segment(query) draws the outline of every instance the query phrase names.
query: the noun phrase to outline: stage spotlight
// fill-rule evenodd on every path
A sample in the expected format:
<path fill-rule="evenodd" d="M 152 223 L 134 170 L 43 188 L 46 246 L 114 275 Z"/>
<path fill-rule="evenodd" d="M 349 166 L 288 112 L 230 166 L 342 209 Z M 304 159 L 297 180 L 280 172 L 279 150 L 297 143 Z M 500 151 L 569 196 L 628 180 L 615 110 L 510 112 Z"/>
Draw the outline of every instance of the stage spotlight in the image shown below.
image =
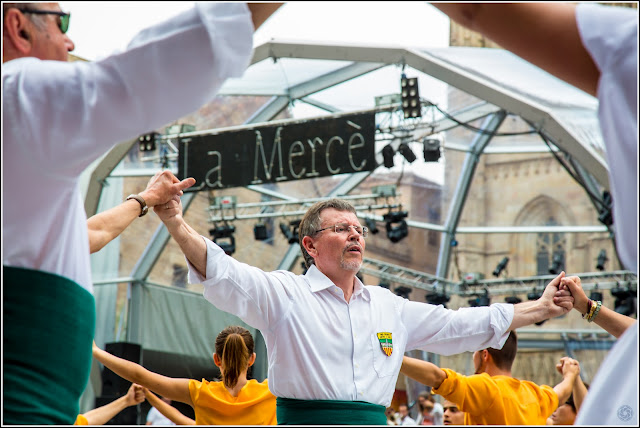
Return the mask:
<path fill-rule="evenodd" d="M 393 160 L 395 153 L 393 147 L 389 144 L 382 149 L 383 161 L 384 166 L 388 168 L 392 168 L 394 165 L 394 158 Z"/>
<path fill-rule="evenodd" d="M 408 216 L 408 211 L 399 211 L 397 212 L 390 212 L 382 216 L 384 220 L 388 239 L 393 243 L 397 243 L 408 235 L 408 225 L 404 219 Z M 393 225 L 397 223 L 397 227 Z"/>
<path fill-rule="evenodd" d="M 402 107 L 404 114 L 404 118 L 412 118 L 421 117 L 421 105 L 417 78 L 408 78 L 403 74 L 401 78 L 401 93 Z"/>
<path fill-rule="evenodd" d="M 217 226 L 209 230 L 210 235 L 213 242 L 217 244 L 226 254 L 231 256 L 235 251 L 235 239 L 233 235 L 235 231 L 235 227 L 232 225 L 226 225 L 222 226 Z"/>
<path fill-rule="evenodd" d="M 254 229 L 254 239 L 259 241 L 263 241 L 268 239 L 268 235 L 266 226 L 263 222 L 259 222 L 255 224 Z"/>
<path fill-rule="evenodd" d="M 509 257 L 504 257 L 498 264 L 493 272 L 494 277 L 499 277 L 502 272 L 506 267 L 509 261 Z"/>
<path fill-rule="evenodd" d="M 425 295 L 426 301 L 427 303 L 435 305 L 441 305 L 447 308 L 446 303 L 448 303 L 450 299 L 450 296 L 448 296 L 444 293 L 432 292 L 430 292 Z"/>
<path fill-rule="evenodd" d="M 141 135 L 138 139 L 139 143 L 139 150 L 142 152 L 154 151 L 156 148 L 156 141 L 160 134 L 156 132 L 152 132 L 145 134 Z"/>
<path fill-rule="evenodd" d="M 396 287 L 394 291 L 395 294 L 406 299 L 409 299 L 409 294 L 411 293 L 412 289 L 408 287 L 400 286 L 398 287 Z"/>
<path fill-rule="evenodd" d="M 596 269 L 600 271 L 604 271 L 605 267 L 605 264 L 608 260 L 605 249 L 602 249 L 599 253 L 598 257 L 597 258 L 597 262 Z"/>
<path fill-rule="evenodd" d="M 416 159 L 416 156 L 411 149 L 407 143 L 401 143 L 398 149 L 398 150 L 401 154 L 409 163 L 413 163 Z"/>
<path fill-rule="evenodd" d="M 287 239 L 289 244 L 299 243 L 299 235 L 298 231 L 300 222 L 302 220 L 295 220 L 290 222 L 288 227 L 285 223 L 280 223 L 279 226 L 283 234 Z"/>
<path fill-rule="evenodd" d="M 552 259 L 552 263 L 549 269 L 549 273 L 553 274 L 557 274 L 561 271 L 564 270 L 564 258 L 563 254 L 559 253 L 555 253 Z"/>
<path fill-rule="evenodd" d="M 382 281 L 380 281 L 379 286 L 387 289 L 390 289 L 390 284 L 386 282 Z"/>
<path fill-rule="evenodd" d="M 523 300 L 516 296 L 509 296 L 505 297 L 505 302 L 511 304 L 517 304 L 523 302 L 521 301 Z"/>
<path fill-rule="evenodd" d="M 437 162 L 441 156 L 440 145 L 440 141 L 436 139 L 430 138 L 425 138 L 423 141 L 423 153 L 425 162 Z"/>
<path fill-rule="evenodd" d="M 629 289 L 624 289 L 618 285 L 611 289 L 611 293 L 616 299 L 614 304 L 615 312 L 628 316 L 631 316 L 636 313 L 636 307 L 635 294 Z"/>
<path fill-rule="evenodd" d="M 377 234 L 379 231 L 375 220 L 371 218 L 365 218 L 365 223 L 368 229 L 369 229 L 369 233 L 373 234 Z"/>
<path fill-rule="evenodd" d="M 488 292 L 488 290 L 485 290 L 484 294 L 480 295 L 473 299 L 468 300 L 468 302 L 471 307 L 490 306 L 491 302 Z"/>

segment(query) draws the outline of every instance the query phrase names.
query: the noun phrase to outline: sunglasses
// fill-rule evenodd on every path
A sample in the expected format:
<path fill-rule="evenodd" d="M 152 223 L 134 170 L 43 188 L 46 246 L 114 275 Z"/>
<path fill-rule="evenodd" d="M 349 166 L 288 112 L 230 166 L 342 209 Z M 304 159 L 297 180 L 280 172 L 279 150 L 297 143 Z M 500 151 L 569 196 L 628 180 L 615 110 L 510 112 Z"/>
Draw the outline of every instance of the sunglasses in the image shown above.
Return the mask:
<path fill-rule="evenodd" d="M 43 15 L 48 14 L 58 15 L 60 18 L 58 24 L 60 29 L 63 34 L 67 32 L 69 25 L 70 17 L 70 13 L 67 13 L 59 11 L 51 11 L 32 9 L 24 8 L 26 9 L 18 9 L 23 13 L 39 14 Z"/>

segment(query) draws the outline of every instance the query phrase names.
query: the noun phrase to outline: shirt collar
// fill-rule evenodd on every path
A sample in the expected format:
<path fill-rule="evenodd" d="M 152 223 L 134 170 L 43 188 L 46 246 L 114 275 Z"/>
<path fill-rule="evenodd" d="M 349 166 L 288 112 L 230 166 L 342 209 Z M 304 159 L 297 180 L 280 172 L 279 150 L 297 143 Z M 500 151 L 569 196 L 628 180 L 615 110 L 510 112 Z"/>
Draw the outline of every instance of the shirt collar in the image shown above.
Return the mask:
<path fill-rule="evenodd" d="M 309 281 L 311 291 L 315 293 L 336 286 L 333 282 L 313 264 L 306 272 L 305 276 Z M 361 295 L 366 301 L 370 300 L 369 290 L 364 285 L 356 276 L 355 281 L 353 296 Z"/>

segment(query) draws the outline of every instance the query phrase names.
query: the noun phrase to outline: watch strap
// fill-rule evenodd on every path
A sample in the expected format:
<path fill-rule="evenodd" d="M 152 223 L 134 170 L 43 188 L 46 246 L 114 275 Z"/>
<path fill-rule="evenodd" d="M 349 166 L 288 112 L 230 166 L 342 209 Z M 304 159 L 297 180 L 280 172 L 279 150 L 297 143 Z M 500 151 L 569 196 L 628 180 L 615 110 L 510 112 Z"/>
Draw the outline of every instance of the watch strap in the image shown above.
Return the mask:
<path fill-rule="evenodd" d="M 140 204 L 141 208 L 141 212 L 139 216 L 140 217 L 146 215 L 148 211 L 148 207 L 145 201 L 140 195 L 132 194 L 126 198 L 126 200 L 135 199 Z"/>

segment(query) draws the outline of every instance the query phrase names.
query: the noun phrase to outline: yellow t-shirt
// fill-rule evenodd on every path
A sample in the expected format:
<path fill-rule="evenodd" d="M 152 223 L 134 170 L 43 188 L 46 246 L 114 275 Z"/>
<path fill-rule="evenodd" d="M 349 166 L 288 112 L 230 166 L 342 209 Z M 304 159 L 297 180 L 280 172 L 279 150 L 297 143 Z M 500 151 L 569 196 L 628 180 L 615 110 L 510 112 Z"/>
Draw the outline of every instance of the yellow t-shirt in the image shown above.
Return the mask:
<path fill-rule="evenodd" d="M 196 425 L 276 425 L 276 397 L 268 390 L 268 379 L 259 384 L 255 379 L 249 380 L 236 397 L 231 396 L 224 386 L 222 382 L 210 382 L 204 379 L 200 382 L 192 379 L 189 383 L 190 395 L 194 406 Z"/>
<path fill-rule="evenodd" d="M 89 425 L 88 421 L 84 415 L 83 414 L 79 414 L 76 419 L 74 423 L 74 425 Z"/>
<path fill-rule="evenodd" d="M 448 369 L 443 369 L 446 373 L 447 377 L 439 387 L 432 391 L 457 404 L 459 409 L 465 413 L 464 425 L 545 425 L 547 419 L 558 406 L 558 397 L 554 389 L 546 385 L 539 386 L 532 382 L 520 380 L 506 376 L 490 376 L 485 373 L 477 375 L 465 376 Z"/>

